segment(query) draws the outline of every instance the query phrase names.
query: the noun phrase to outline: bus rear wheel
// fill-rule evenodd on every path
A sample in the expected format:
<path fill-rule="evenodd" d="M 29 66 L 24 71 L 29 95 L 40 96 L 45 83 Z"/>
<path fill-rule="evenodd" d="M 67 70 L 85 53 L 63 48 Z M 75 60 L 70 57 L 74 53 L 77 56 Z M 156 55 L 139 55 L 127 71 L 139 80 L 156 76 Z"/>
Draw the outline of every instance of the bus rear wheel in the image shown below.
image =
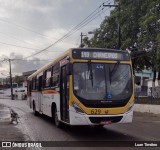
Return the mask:
<path fill-rule="evenodd" d="M 36 117 L 38 114 L 37 110 L 36 112 L 36 107 L 34 101 L 33 104 L 33 112 Z"/>
<path fill-rule="evenodd" d="M 53 113 L 54 122 L 55 126 L 60 128 L 61 127 L 61 123 L 58 118 L 57 110 L 58 109 L 54 108 L 54 115 Z"/>

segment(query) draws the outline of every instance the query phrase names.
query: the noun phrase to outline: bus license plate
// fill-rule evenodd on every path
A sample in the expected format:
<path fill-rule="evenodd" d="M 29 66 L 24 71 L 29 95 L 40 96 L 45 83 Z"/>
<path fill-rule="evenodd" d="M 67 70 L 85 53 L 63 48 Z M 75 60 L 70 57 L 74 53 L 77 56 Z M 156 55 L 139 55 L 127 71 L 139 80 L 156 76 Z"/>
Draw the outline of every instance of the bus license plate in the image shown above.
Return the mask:
<path fill-rule="evenodd" d="M 101 121 L 100 124 L 104 125 L 108 125 L 112 123 L 111 121 Z"/>

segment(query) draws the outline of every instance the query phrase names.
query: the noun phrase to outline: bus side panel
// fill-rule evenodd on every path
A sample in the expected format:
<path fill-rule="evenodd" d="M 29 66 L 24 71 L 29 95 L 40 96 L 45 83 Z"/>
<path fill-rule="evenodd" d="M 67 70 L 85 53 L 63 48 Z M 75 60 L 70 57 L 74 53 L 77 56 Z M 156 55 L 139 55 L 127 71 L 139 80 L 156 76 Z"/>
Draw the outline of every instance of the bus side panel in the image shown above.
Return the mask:
<path fill-rule="evenodd" d="M 52 117 L 52 103 L 55 103 L 56 105 L 59 116 L 60 118 L 60 112 L 59 114 L 60 110 L 60 94 L 58 93 L 50 93 L 45 91 L 44 93 L 43 91 L 42 98 L 42 104 L 43 108 L 42 106 L 43 114 L 44 114 L 48 116 Z M 50 92 L 53 90 L 49 90 Z"/>
<path fill-rule="evenodd" d="M 43 109 L 42 111 L 42 94 L 39 90 L 36 94 L 37 106 L 38 107 L 36 107 L 38 112 L 42 113 Z"/>

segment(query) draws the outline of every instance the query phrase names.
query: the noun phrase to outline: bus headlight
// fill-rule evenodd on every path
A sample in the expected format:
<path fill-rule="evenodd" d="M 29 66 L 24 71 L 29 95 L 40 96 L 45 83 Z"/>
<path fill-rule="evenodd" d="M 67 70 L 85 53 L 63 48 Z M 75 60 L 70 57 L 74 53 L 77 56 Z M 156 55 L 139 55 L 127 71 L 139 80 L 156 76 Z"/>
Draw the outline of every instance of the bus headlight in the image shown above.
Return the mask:
<path fill-rule="evenodd" d="M 127 113 L 129 113 L 132 109 L 134 105 L 134 103 L 131 103 L 129 107 L 126 112 Z"/>
<path fill-rule="evenodd" d="M 83 110 L 75 103 L 73 101 L 73 106 L 77 113 L 85 114 Z"/>

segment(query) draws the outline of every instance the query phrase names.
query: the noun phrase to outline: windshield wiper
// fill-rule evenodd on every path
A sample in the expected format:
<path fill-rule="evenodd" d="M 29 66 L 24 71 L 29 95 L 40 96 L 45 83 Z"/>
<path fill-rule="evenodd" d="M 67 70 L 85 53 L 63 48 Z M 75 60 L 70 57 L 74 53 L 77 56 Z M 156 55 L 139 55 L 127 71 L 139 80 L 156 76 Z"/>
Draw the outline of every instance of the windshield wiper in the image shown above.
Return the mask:
<path fill-rule="evenodd" d="M 91 60 L 88 61 L 88 66 L 89 76 L 89 80 L 91 80 L 92 86 L 93 88 L 93 74 L 92 67 Z"/>
<path fill-rule="evenodd" d="M 110 69 L 110 65 L 109 68 L 109 72 L 110 84 L 111 86 L 112 79 L 111 79 L 113 75 L 114 75 L 118 68 L 120 63 L 120 61 L 117 61 L 114 65 L 112 70 Z"/>

